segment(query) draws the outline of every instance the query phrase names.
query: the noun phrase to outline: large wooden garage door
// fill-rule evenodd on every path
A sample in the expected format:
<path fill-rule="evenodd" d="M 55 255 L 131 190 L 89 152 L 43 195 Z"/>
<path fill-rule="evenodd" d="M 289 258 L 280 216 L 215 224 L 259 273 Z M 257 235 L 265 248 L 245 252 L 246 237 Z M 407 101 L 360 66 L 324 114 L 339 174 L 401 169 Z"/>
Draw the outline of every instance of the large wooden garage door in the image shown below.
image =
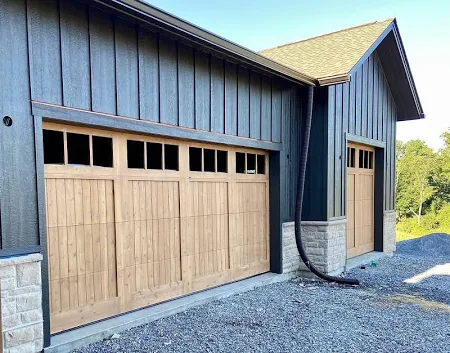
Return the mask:
<path fill-rule="evenodd" d="M 269 271 L 268 155 L 264 151 L 236 148 L 112 132 L 48 123 L 44 123 L 44 151 L 49 265 L 51 329 L 54 333 L 196 291 Z"/>
<path fill-rule="evenodd" d="M 349 144 L 347 154 L 347 215 L 348 220 L 347 237 L 347 257 L 351 258 L 374 250 L 374 149 L 367 146 L 353 144 Z"/>

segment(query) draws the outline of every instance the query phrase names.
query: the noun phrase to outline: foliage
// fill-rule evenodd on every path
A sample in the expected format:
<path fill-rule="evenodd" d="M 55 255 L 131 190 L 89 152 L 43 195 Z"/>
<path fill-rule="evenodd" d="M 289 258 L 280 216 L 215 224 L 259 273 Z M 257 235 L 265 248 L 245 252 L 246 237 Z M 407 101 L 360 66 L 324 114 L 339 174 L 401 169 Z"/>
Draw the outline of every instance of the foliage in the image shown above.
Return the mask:
<path fill-rule="evenodd" d="M 436 153 L 422 141 L 415 140 L 404 143 L 397 140 L 396 160 L 397 164 L 396 173 L 396 188 L 397 192 L 396 199 L 398 218 L 397 230 L 401 238 L 407 236 L 414 237 L 436 232 L 450 233 L 450 130 L 441 135 L 445 146 Z"/>

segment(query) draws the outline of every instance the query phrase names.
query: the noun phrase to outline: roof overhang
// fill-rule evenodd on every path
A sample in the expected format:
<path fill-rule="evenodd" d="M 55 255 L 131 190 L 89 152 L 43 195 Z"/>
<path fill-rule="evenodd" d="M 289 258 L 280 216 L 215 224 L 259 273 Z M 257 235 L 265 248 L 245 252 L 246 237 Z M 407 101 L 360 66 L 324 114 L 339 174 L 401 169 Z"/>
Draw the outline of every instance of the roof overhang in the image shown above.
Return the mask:
<path fill-rule="evenodd" d="M 148 4 L 141 1 L 133 0 L 92 0 L 95 2 L 109 7 L 132 16 L 153 26 L 167 31 L 176 36 L 180 37 L 208 50 L 213 50 L 220 53 L 224 56 L 231 59 L 257 68 L 270 74 L 275 75 L 294 82 L 302 84 L 317 86 L 318 82 L 316 79 L 278 63 L 252 51 L 183 20 Z"/>
<path fill-rule="evenodd" d="M 396 105 L 398 117 L 397 120 L 401 121 L 421 119 L 425 117 L 413 78 L 398 28 L 396 20 L 394 20 L 373 44 L 364 55 L 352 69 L 349 74 L 350 78 L 353 73 L 363 64 L 372 53 L 376 51 L 380 60 L 394 100 Z"/>

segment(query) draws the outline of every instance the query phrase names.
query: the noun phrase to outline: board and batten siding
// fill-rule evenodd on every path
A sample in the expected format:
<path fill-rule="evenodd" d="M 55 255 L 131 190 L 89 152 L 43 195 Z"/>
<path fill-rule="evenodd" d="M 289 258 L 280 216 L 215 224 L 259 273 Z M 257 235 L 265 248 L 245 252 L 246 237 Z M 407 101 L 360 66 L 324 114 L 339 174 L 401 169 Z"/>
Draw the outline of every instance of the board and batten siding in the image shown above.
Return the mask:
<path fill-rule="evenodd" d="M 248 67 L 199 50 L 181 39 L 174 39 L 162 31 L 141 22 L 133 22 L 110 10 L 88 4 L 84 1 L 64 0 L 1 0 L 0 6 L 0 80 L 8 88 L 0 90 L 0 115 L 13 117 L 13 126 L 0 126 L 0 168 L 1 232 L 0 257 L 9 249 L 35 248 L 39 245 L 34 128 L 30 100 L 65 107 L 192 129 L 280 144 L 287 137 L 287 152 L 281 152 L 287 169 L 280 171 L 282 182 L 282 193 L 287 200 L 282 217 L 287 219 L 293 211 L 294 168 L 298 154 L 296 131 L 300 109 L 296 106 L 301 88 L 290 82 L 255 71 Z"/>
<path fill-rule="evenodd" d="M 346 133 L 386 143 L 385 160 L 385 210 L 393 210 L 395 206 L 395 149 L 397 112 L 382 66 L 375 51 L 358 69 L 352 76 L 349 82 L 328 87 L 328 191 L 327 218 L 346 216 L 346 196 L 346 142 L 345 137 Z"/>
<path fill-rule="evenodd" d="M 44 0 L 45 6 L 41 0 L 28 0 L 28 33 L 30 48 L 31 100 L 85 110 L 183 127 L 279 143 L 281 142 L 282 96 L 284 88 L 282 81 L 254 72 L 247 68 L 193 48 L 139 23 L 130 22 L 114 14 L 81 2 L 62 0 Z"/>

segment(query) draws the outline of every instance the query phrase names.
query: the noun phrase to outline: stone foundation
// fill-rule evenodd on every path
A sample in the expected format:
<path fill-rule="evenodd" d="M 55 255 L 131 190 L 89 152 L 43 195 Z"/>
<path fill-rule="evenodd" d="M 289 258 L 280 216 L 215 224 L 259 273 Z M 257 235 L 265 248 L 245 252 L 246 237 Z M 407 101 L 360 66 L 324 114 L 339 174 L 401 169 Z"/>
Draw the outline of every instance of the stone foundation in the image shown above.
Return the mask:
<path fill-rule="evenodd" d="M 1 316 L 3 332 L 3 337 L 4 353 L 29 353 L 40 352 L 43 348 L 43 327 L 42 304 L 41 265 L 42 255 L 38 254 L 31 254 L 31 255 L 0 259 L 1 301 Z"/>
<path fill-rule="evenodd" d="M 312 221 L 308 221 L 302 222 L 302 238 L 305 251 L 310 259 L 319 270 L 328 274 L 335 274 L 343 272 L 346 264 L 346 231 L 347 219 L 339 219 L 341 220 L 323 221 L 318 222 Z M 295 271 L 305 271 L 309 272 L 301 260 L 296 247 L 294 222 L 283 223 L 282 231 L 283 243 L 283 273 Z"/>
<path fill-rule="evenodd" d="M 385 211 L 383 218 L 383 253 L 390 254 L 396 251 L 396 211 Z"/>

